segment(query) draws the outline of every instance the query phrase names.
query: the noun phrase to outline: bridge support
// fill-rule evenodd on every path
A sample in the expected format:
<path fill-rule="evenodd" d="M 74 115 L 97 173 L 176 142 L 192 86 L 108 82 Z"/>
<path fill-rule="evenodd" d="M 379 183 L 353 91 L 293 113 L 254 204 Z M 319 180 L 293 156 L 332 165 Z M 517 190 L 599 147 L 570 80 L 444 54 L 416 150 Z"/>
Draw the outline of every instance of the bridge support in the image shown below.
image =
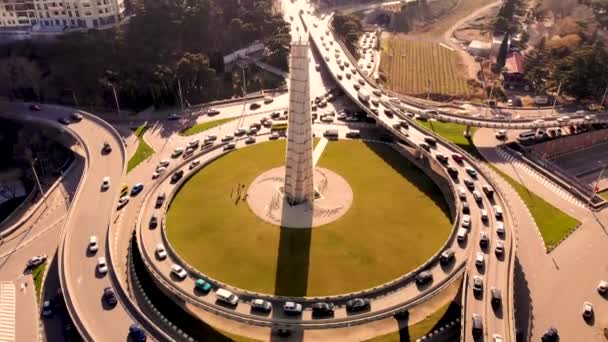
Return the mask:
<path fill-rule="evenodd" d="M 467 124 L 465 131 L 463 133 L 464 137 L 469 138 L 471 138 L 471 126 L 468 126 Z"/>

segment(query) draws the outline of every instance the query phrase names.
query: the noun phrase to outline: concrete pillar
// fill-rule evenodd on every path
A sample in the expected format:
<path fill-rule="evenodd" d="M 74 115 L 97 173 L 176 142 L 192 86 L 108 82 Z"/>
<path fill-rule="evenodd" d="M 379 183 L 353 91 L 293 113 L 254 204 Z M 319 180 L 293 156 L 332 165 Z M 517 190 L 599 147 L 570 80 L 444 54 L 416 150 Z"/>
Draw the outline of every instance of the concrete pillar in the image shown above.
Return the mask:
<path fill-rule="evenodd" d="M 465 130 L 463 134 L 464 134 L 464 137 L 469 138 L 471 137 L 471 126 L 467 125 Z"/>
<path fill-rule="evenodd" d="M 312 117 L 311 113 L 308 52 L 309 48 L 307 41 L 291 43 L 290 72 L 289 109 L 286 158 L 284 191 L 286 200 L 293 205 L 307 202 L 311 203 L 314 199 L 313 160 Z"/>

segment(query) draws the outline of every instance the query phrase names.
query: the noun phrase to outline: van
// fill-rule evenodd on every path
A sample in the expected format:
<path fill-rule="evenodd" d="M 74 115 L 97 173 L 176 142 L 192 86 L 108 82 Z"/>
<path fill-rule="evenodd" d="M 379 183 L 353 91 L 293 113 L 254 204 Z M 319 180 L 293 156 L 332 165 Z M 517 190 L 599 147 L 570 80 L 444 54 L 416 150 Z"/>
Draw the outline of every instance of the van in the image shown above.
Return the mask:
<path fill-rule="evenodd" d="M 460 242 L 464 242 L 466 239 L 468 234 L 468 230 L 464 228 L 460 228 L 458 231 L 457 236 L 457 240 Z"/>
<path fill-rule="evenodd" d="M 498 219 L 502 219 L 503 215 L 503 213 L 502 208 L 498 205 L 494 205 L 493 207 L 495 214 L 496 218 Z"/>
<path fill-rule="evenodd" d="M 520 133 L 517 138 L 518 142 L 526 142 L 535 139 L 536 135 L 536 132 L 532 131 L 529 131 Z"/>
<path fill-rule="evenodd" d="M 222 289 L 218 289 L 216 292 L 216 296 L 219 302 L 220 301 L 230 305 L 237 305 L 239 299 L 240 298 L 228 290 Z"/>

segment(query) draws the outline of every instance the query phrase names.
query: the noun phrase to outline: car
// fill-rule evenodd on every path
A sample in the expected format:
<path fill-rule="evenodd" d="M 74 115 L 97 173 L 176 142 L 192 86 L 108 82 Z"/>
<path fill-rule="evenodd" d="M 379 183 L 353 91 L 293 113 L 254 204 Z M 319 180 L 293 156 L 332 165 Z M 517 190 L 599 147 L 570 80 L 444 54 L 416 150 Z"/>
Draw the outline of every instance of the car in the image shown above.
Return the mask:
<path fill-rule="evenodd" d="M 177 114 L 173 113 L 172 113 L 168 115 L 167 118 L 169 120 L 178 120 L 179 118 L 179 116 Z"/>
<path fill-rule="evenodd" d="M 482 185 L 482 190 L 486 195 L 489 199 L 492 198 L 493 198 L 494 192 L 494 190 L 488 185 Z M 495 211 L 497 206 L 493 206 L 495 207 Z"/>
<path fill-rule="evenodd" d="M 216 109 L 210 108 L 208 109 L 207 110 L 207 115 L 215 115 L 220 114 L 220 111 Z"/>
<path fill-rule="evenodd" d="M 423 149 L 427 151 L 430 151 L 430 146 L 428 144 L 424 143 L 420 143 L 419 146 Z"/>
<path fill-rule="evenodd" d="M 211 142 L 217 140 L 217 136 L 215 135 L 207 135 L 204 139 L 205 144 L 207 142 Z"/>
<path fill-rule="evenodd" d="M 501 335 L 499 334 L 494 334 L 492 335 L 493 341 L 494 342 L 503 342 L 503 339 Z M 511 101 L 510 99 L 509 101 Z"/>
<path fill-rule="evenodd" d="M 190 163 L 189 168 L 191 170 L 193 169 L 199 165 L 200 165 L 200 160 L 195 160 Z"/>
<path fill-rule="evenodd" d="M 52 300 L 47 300 L 43 302 L 42 311 L 42 316 L 46 318 L 49 318 L 53 316 L 54 314 L 53 308 L 54 306 Z"/>
<path fill-rule="evenodd" d="M 224 142 L 230 141 L 234 139 L 234 136 L 230 135 L 226 135 L 222 137 L 221 141 Z"/>
<path fill-rule="evenodd" d="M 134 323 L 129 327 L 129 338 L 136 342 L 144 342 L 148 339 L 144 331 L 138 324 Z"/>
<path fill-rule="evenodd" d="M 463 215 L 461 221 L 461 226 L 464 228 L 470 228 L 471 224 L 471 216 L 469 215 Z"/>
<path fill-rule="evenodd" d="M 601 280 L 598 285 L 597 288 L 598 293 L 602 295 L 606 294 L 607 291 L 608 293 L 608 282 L 604 280 Z"/>
<path fill-rule="evenodd" d="M 251 310 L 255 311 L 268 313 L 272 310 L 272 306 L 270 302 L 266 300 L 257 298 L 257 299 L 252 300 L 250 304 L 251 308 Z"/>
<path fill-rule="evenodd" d="M 166 198 L 166 194 L 164 193 L 162 193 L 158 195 L 156 200 L 155 207 L 158 208 L 163 204 Z"/>
<path fill-rule="evenodd" d="M 473 190 L 475 186 L 474 181 L 472 179 L 464 178 L 463 181 L 465 185 L 469 190 Z"/>
<path fill-rule="evenodd" d="M 32 111 L 41 111 L 41 110 L 40 106 L 32 104 L 32 105 L 29 106 L 29 110 Z"/>
<path fill-rule="evenodd" d="M 82 114 L 75 112 L 70 115 L 70 118 L 75 122 L 80 122 L 83 118 Z"/>
<path fill-rule="evenodd" d="M 47 260 L 47 255 L 43 254 L 41 255 L 35 256 L 29 259 L 27 263 L 27 267 L 30 268 L 32 268 L 42 264 L 43 263 Z"/>
<path fill-rule="evenodd" d="M 225 151 L 231 150 L 235 149 L 236 145 L 237 144 L 231 143 L 229 143 L 225 145 L 223 149 Z"/>
<path fill-rule="evenodd" d="M 247 130 L 243 128 L 239 128 L 234 131 L 234 136 L 241 136 L 246 134 L 247 132 Z"/>
<path fill-rule="evenodd" d="M 179 170 L 175 172 L 174 172 L 172 176 L 171 177 L 171 183 L 177 183 L 183 176 L 184 172 L 183 170 Z"/>
<path fill-rule="evenodd" d="M 200 142 L 200 140 L 199 139 L 195 139 L 188 142 L 187 147 L 188 148 L 197 148 L 199 146 Z"/>
<path fill-rule="evenodd" d="M 486 209 L 482 209 L 481 212 L 481 219 L 483 222 L 487 222 L 489 220 L 488 213 Z"/>
<path fill-rule="evenodd" d="M 487 233 L 483 231 L 481 232 L 480 233 L 480 239 L 479 243 L 480 247 L 484 248 L 487 247 L 487 246 L 489 242 L 489 238 Z"/>
<path fill-rule="evenodd" d="M 158 165 L 157 168 L 158 171 L 158 168 L 162 167 L 166 167 L 170 164 L 170 160 L 164 159 L 166 160 L 161 160 Z"/>
<path fill-rule="evenodd" d="M 355 116 L 347 116 L 345 120 L 345 121 L 350 122 L 358 122 L 359 120 L 359 118 Z"/>
<path fill-rule="evenodd" d="M 111 145 L 109 143 L 105 142 L 104 143 L 102 149 L 102 154 L 109 154 L 112 150 Z"/>
<path fill-rule="evenodd" d="M 474 295 L 481 295 L 483 292 L 483 279 L 481 276 L 477 275 L 473 277 L 473 287 L 472 287 Z"/>
<path fill-rule="evenodd" d="M 506 130 L 502 129 L 497 131 L 496 130 L 495 137 L 498 140 L 502 140 L 506 139 Z"/>
<path fill-rule="evenodd" d="M 245 144 L 252 144 L 256 142 L 256 138 L 254 137 L 249 137 L 245 140 Z"/>
<path fill-rule="evenodd" d="M 171 155 L 172 158 L 176 158 L 180 156 L 184 151 L 184 149 L 180 147 L 176 148 L 175 148 Z"/>
<path fill-rule="evenodd" d="M 547 331 L 545 332 L 541 338 L 541 341 L 544 342 L 557 342 L 559 337 L 557 329 L 553 327 L 549 327 Z"/>
<path fill-rule="evenodd" d="M 107 273 L 108 269 L 107 263 L 105 257 L 99 257 L 97 260 L 97 270 L 100 274 L 104 275 Z"/>
<path fill-rule="evenodd" d="M 270 134 L 269 139 L 271 140 L 275 140 L 279 138 L 281 136 L 276 132 L 274 132 Z"/>
<path fill-rule="evenodd" d="M 98 251 L 98 239 L 96 235 L 91 235 L 89 241 L 88 246 L 88 250 L 89 252 L 94 254 L 95 253 Z"/>
<path fill-rule="evenodd" d="M 439 258 L 440 263 L 441 265 L 445 265 L 449 264 L 454 257 L 455 253 L 453 250 L 449 249 L 448 249 L 444 251 L 443 251 Z"/>
<path fill-rule="evenodd" d="M 415 278 L 416 284 L 420 286 L 423 285 L 424 285 L 432 281 L 433 280 L 433 276 L 431 272 L 429 271 L 423 271 L 419 273 L 418 273 Z"/>
<path fill-rule="evenodd" d="M 132 187 L 131 192 L 131 196 L 134 196 L 138 194 L 143 190 L 144 186 L 144 184 L 142 183 L 137 183 Z"/>
<path fill-rule="evenodd" d="M 462 210 L 463 214 L 470 214 L 470 207 L 468 203 L 469 202 L 462 202 Z"/>
<path fill-rule="evenodd" d="M 118 209 L 120 209 L 124 207 L 129 201 L 129 197 L 127 196 L 123 196 L 119 198 L 118 205 Z"/>
<path fill-rule="evenodd" d="M 155 250 L 157 258 L 161 260 L 163 260 L 167 257 L 167 253 L 165 247 L 161 244 L 160 243 L 156 246 L 156 250 Z"/>
<path fill-rule="evenodd" d="M 257 124 L 252 124 L 252 127 L 251 127 L 247 130 L 246 134 L 250 136 L 252 135 L 256 135 L 258 132 L 260 128 L 256 126 L 253 126 Z M 260 126 L 262 125 L 258 124 L 256 125 L 260 125 Z"/>
<path fill-rule="evenodd" d="M 358 312 L 369 309 L 370 308 L 370 304 L 369 300 L 362 298 L 355 298 L 348 300 L 346 303 L 346 311 L 349 313 L 353 313 Z"/>
<path fill-rule="evenodd" d="M 583 306 L 582 315 L 584 319 L 588 319 L 592 318 L 594 314 L 593 305 L 589 302 L 584 302 Z"/>
<path fill-rule="evenodd" d="M 288 301 L 284 303 L 283 307 L 283 311 L 288 315 L 300 315 L 302 312 L 302 306 L 300 303 L 296 303 L 292 301 Z"/>
<path fill-rule="evenodd" d="M 249 107 L 250 109 L 251 110 L 255 110 L 260 108 L 262 106 L 258 103 L 252 103 L 252 105 L 251 103 Z"/>
<path fill-rule="evenodd" d="M 322 116 L 320 120 L 325 123 L 330 123 L 334 121 L 333 117 L 325 115 L 323 116 Z"/>
<path fill-rule="evenodd" d="M 505 231 L 504 222 L 498 221 L 500 222 L 496 222 L 496 224 L 495 229 L 497 234 L 501 236 L 505 234 Z"/>
<path fill-rule="evenodd" d="M 596 119 L 596 115 L 585 115 L 584 118 L 584 120 L 589 121 L 594 120 Z"/>
<path fill-rule="evenodd" d="M 460 154 L 452 154 L 452 158 L 456 163 L 461 164 L 463 163 L 464 157 Z"/>
<path fill-rule="evenodd" d="M 103 291 L 103 298 L 107 305 L 114 307 L 117 303 L 117 298 L 114 291 L 112 287 L 105 287 Z"/>
<path fill-rule="evenodd" d="M 64 125 L 68 125 L 72 123 L 71 122 L 68 118 L 60 118 L 59 117 L 58 122 Z"/>
<path fill-rule="evenodd" d="M 106 176 L 106 177 L 103 178 L 101 187 L 102 191 L 103 191 L 107 190 L 110 186 L 110 178 Z"/>
<path fill-rule="evenodd" d="M 472 318 L 472 333 L 474 337 L 475 338 L 479 338 L 482 336 L 483 332 L 483 325 L 481 317 L 481 315 L 477 313 L 473 313 Z"/>
<path fill-rule="evenodd" d="M 359 90 L 360 89 L 360 85 L 356 83 L 354 84 L 353 85 L 353 86 L 355 90 Z"/>
<path fill-rule="evenodd" d="M 499 240 L 499 241 L 496 242 L 495 249 L 495 253 L 498 257 L 499 256 L 504 254 L 504 242 Z"/>
<path fill-rule="evenodd" d="M 187 277 L 187 273 L 180 265 L 174 264 L 171 267 L 171 271 L 173 275 L 175 275 L 178 279 L 183 280 Z"/>
<path fill-rule="evenodd" d="M 475 263 L 478 268 L 479 268 L 483 267 L 485 262 L 484 259 L 484 255 L 482 252 L 478 252 L 476 256 Z"/>
<path fill-rule="evenodd" d="M 211 291 L 212 287 L 212 285 L 208 282 L 203 279 L 199 278 L 195 281 L 195 289 L 205 294 L 207 294 Z"/>
<path fill-rule="evenodd" d="M 496 308 L 500 307 L 502 301 L 501 296 L 501 290 L 495 287 L 491 287 L 491 292 L 490 290 L 491 296 L 491 303 L 492 307 L 496 309 Z"/>
<path fill-rule="evenodd" d="M 477 171 L 471 167 L 466 167 L 465 170 L 469 176 L 473 177 L 474 178 L 478 177 L 477 176 Z"/>
<path fill-rule="evenodd" d="M 472 193 L 474 198 L 477 203 L 481 203 L 482 202 L 482 198 L 480 194 L 477 190 L 473 190 Z"/>
<path fill-rule="evenodd" d="M 559 117 L 556 121 L 560 123 L 565 123 L 570 121 L 570 117 L 568 116 L 563 116 Z"/>
<path fill-rule="evenodd" d="M 149 228 L 153 229 L 157 227 L 158 225 L 158 219 L 156 215 L 152 215 L 149 222 Z"/>
<path fill-rule="evenodd" d="M 448 165 L 447 167 L 447 171 L 449 175 L 453 178 L 456 178 L 458 175 L 458 171 L 457 169 L 453 167 Z"/>
<path fill-rule="evenodd" d="M 321 302 L 317 302 L 312 305 L 312 315 L 315 316 L 319 317 L 323 316 L 333 316 L 334 314 L 334 305 L 331 303 Z"/>
<path fill-rule="evenodd" d="M 436 155 L 435 156 L 438 161 L 443 164 L 447 164 L 448 162 L 448 157 L 441 153 L 436 153 Z"/>
<path fill-rule="evenodd" d="M 345 136 L 348 138 L 355 139 L 360 138 L 360 132 L 358 131 L 350 131 L 345 134 Z"/>

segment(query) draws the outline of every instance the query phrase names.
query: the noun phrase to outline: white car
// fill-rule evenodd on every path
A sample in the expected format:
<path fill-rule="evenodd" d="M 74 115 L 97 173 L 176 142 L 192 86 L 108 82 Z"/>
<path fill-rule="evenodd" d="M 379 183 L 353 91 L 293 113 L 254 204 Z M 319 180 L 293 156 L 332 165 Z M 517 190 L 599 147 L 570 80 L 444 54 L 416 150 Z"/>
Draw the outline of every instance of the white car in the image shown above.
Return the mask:
<path fill-rule="evenodd" d="M 235 130 L 234 133 L 235 136 L 240 136 L 246 134 L 247 131 L 243 128 L 239 128 Z"/>
<path fill-rule="evenodd" d="M 477 267 L 483 267 L 484 265 L 484 254 L 482 252 L 478 252 L 476 256 L 475 263 Z"/>
<path fill-rule="evenodd" d="M 120 198 L 118 202 L 118 207 L 119 209 L 125 206 L 129 201 L 129 197 L 128 196 L 124 196 Z"/>
<path fill-rule="evenodd" d="M 165 167 L 165 168 L 170 164 L 170 160 L 164 159 L 166 160 L 161 160 L 158 165 L 157 170 L 161 167 Z"/>
<path fill-rule="evenodd" d="M 562 116 L 557 119 L 557 122 L 564 123 L 570 121 L 570 117 L 568 116 Z"/>
<path fill-rule="evenodd" d="M 189 166 L 190 171 L 192 169 L 193 169 L 199 165 L 200 165 L 200 160 L 194 160 L 194 162 L 193 160 Z"/>
<path fill-rule="evenodd" d="M 503 339 L 501 335 L 499 334 L 493 334 L 493 342 L 503 342 Z"/>
<path fill-rule="evenodd" d="M 158 167 L 154 173 L 153 171 L 152 178 L 153 179 L 155 179 L 161 176 L 166 170 L 166 168 L 164 167 Z"/>
<path fill-rule="evenodd" d="M 506 137 L 506 130 L 502 129 L 500 130 L 498 130 L 495 134 L 496 139 L 500 140 L 504 140 Z"/>
<path fill-rule="evenodd" d="M 217 136 L 215 135 L 208 135 L 204 138 L 204 142 L 214 141 L 217 140 Z"/>
<path fill-rule="evenodd" d="M 321 121 L 325 123 L 330 123 L 334 121 L 333 117 L 325 115 L 321 117 Z"/>
<path fill-rule="evenodd" d="M 180 266 L 176 264 L 173 264 L 171 267 L 171 272 L 178 278 L 182 280 L 186 278 L 187 276 L 187 272 Z"/>
<path fill-rule="evenodd" d="M 584 117 L 585 118 L 583 119 L 588 121 L 596 119 L 596 116 L 594 115 L 587 115 Z"/>
<path fill-rule="evenodd" d="M 193 148 L 199 145 L 200 142 L 199 139 L 195 139 L 191 141 L 190 141 L 187 146 L 189 148 Z"/>
<path fill-rule="evenodd" d="M 285 302 L 283 306 L 283 309 L 286 314 L 292 314 L 294 315 L 301 314 L 302 310 L 302 305 L 299 303 L 297 303 L 290 301 L 286 302 Z"/>
<path fill-rule="evenodd" d="M 222 137 L 221 141 L 224 142 L 230 141 L 234 139 L 234 136 L 230 135 L 224 135 L 226 136 Z"/>
<path fill-rule="evenodd" d="M 156 248 L 156 254 L 158 259 L 163 260 L 167 257 L 166 249 L 165 248 L 162 244 L 158 244 Z"/>
<path fill-rule="evenodd" d="M 107 262 L 105 257 L 99 257 L 97 260 L 97 271 L 101 274 L 106 274 L 108 270 Z"/>
<path fill-rule="evenodd" d="M 589 302 L 585 302 L 584 301 L 582 314 L 585 319 L 590 319 L 593 315 L 594 314 L 593 309 L 593 305 Z"/>
<path fill-rule="evenodd" d="M 96 253 L 98 250 L 98 240 L 97 236 L 93 235 L 92 235 L 89 240 L 88 249 L 89 252 L 92 253 Z"/>
<path fill-rule="evenodd" d="M 171 157 L 175 158 L 180 156 L 184 151 L 184 149 L 180 147 L 179 147 L 175 149 L 174 150 L 171 156 Z"/>
<path fill-rule="evenodd" d="M 598 285 L 597 287 L 597 291 L 601 294 L 603 295 L 604 294 L 607 292 L 608 292 L 608 282 L 604 280 L 601 280 Z"/>
<path fill-rule="evenodd" d="M 280 137 L 278 133 L 276 132 L 274 132 L 270 134 L 269 139 L 271 140 L 275 140 L 279 138 Z"/>
<path fill-rule="evenodd" d="M 463 215 L 462 218 L 461 222 L 461 226 L 464 228 L 469 228 L 471 225 L 471 216 L 469 215 Z"/>
<path fill-rule="evenodd" d="M 101 189 L 104 190 L 105 190 L 109 189 L 110 185 L 110 177 L 107 177 L 107 176 L 103 178 Z"/>
<path fill-rule="evenodd" d="M 505 233 L 504 222 L 499 221 L 499 222 L 496 223 L 496 233 L 500 235 L 504 235 Z"/>

